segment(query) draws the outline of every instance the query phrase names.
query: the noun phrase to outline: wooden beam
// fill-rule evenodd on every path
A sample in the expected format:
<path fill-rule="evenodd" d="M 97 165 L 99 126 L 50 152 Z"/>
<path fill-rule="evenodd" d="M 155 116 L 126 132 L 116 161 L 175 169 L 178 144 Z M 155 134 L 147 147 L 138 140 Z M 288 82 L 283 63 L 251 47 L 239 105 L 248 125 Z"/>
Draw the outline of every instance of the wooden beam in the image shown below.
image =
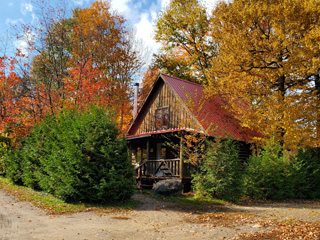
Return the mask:
<path fill-rule="evenodd" d="M 133 151 L 135 162 L 136 163 L 140 164 L 139 160 L 138 159 L 138 153 L 137 148 L 136 146 L 133 150 Z"/>
<path fill-rule="evenodd" d="M 184 176 L 183 169 L 184 164 L 183 163 L 183 149 L 182 136 L 180 139 L 180 177 L 182 180 Z"/>
<path fill-rule="evenodd" d="M 147 150 L 146 148 L 147 154 L 146 152 L 147 161 L 149 161 L 150 157 L 149 158 L 150 152 L 150 142 L 148 138 L 147 143 L 147 148 L 146 146 Z"/>

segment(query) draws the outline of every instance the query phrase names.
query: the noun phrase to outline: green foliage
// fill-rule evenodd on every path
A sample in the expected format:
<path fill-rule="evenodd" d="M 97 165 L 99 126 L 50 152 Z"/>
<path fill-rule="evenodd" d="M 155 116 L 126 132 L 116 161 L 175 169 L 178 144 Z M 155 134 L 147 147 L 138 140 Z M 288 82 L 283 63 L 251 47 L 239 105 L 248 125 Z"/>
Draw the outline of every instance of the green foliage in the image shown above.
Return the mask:
<path fill-rule="evenodd" d="M 193 74 L 194 72 L 190 63 L 190 61 L 187 57 L 183 57 L 175 52 L 171 52 L 173 53 L 164 53 L 154 54 L 153 57 L 153 67 L 160 69 L 161 69 L 161 72 L 166 74 L 186 80 L 197 83 L 199 82 L 199 80 L 198 76 L 194 76 Z"/>
<path fill-rule="evenodd" d="M 257 154 L 251 156 L 245 164 L 238 160 L 238 150 L 236 142 L 231 139 L 218 139 L 214 142 L 210 142 L 203 161 L 200 166 L 200 171 L 194 174 L 193 184 L 196 195 L 213 197 L 231 201 L 235 201 L 244 196 L 254 199 L 269 199 L 276 200 L 292 198 L 313 199 L 320 198 L 320 192 L 319 188 L 320 182 L 319 176 L 320 170 L 320 148 L 308 148 L 299 150 L 298 154 L 291 152 L 284 151 L 278 141 L 271 137 L 262 148 L 258 150 Z"/>
<path fill-rule="evenodd" d="M 35 206 L 39 208 L 44 209 L 47 213 L 52 214 L 76 213 L 86 211 L 93 211 L 103 213 L 109 213 L 115 211 L 131 209 L 136 208 L 139 204 L 139 202 L 131 199 L 127 201 L 119 202 L 115 202 L 107 203 L 102 205 L 99 203 L 95 204 L 87 203 L 67 203 L 62 200 L 57 198 L 50 194 L 43 192 L 36 191 L 30 188 L 22 186 L 18 186 L 12 183 L 9 179 L 0 176 L 0 189 L 4 190 L 14 196 L 21 201 L 27 201 L 31 203 Z"/>
<path fill-rule="evenodd" d="M 21 148 L 13 151 L 6 160 L 6 173 L 9 178 L 17 183 L 22 183 L 27 186 L 37 189 L 43 190 L 67 201 L 100 202 L 106 202 L 129 199 L 133 192 L 133 173 L 131 164 L 128 160 L 126 144 L 124 139 L 118 138 L 118 131 L 114 123 L 110 114 L 106 114 L 105 110 L 100 108 L 93 108 L 88 111 L 64 111 L 57 117 L 48 117 L 40 124 L 34 128 L 32 134 L 23 140 Z"/>
<path fill-rule="evenodd" d="M 4 158 L 7 153 L 8 149 L 11 145 L 11 143 L 10 138 L 9 138 L 5 136 L 0 135 L 0 175 L 4 175 L 5 173 L 4 171 L 5 167 Z"/>
<path fill-rule="evenodd" d="M 222 206 L 228 202 L 218 199 L 213 199 L 209 197 L 207 197 L 191 194 L 193 193 L 184 193 L 186 194 L 178 195 L 151 195 L 155 198 L 161 201 L 169 202 L 185 210 L 192 211 L 205 211 L 213 207 L 218 208 L 216 207 Z"/>
<path fill-rule="evenodd" d="M 194 191 L 199 195 L 214 197 L 226 200 L 236 201 L 242 196 L 242 170 L 241 163 L 238 158 L 238 148 L 236 142 L 230 138 L 224 139 L 217 139 L 214 142 L 210 142 L 202 164 L 200 168 L 200 172 L 194 174 L 194 178 L 192 182 L 194 186 Z"/>
<path fill-rule="evenodd" d="M 280 144 L 274 138 L 270 138 L 258 154 L 250 156 L 249 160 L 246 167 L 246 174 L 244 178 L 244 185 L 247 196 L 254 199 L 274 199 L 276 200 L 296 197 L 296 187 L 304 184 L 304 174 L 302 170 L 304 167 L 297 159 L 281 149 Z"/>
<path fill-rule="evenodd" d="M 209 36 L 212 29 L 210 16 L 207 14 L 206 9 L 199 0 L 171 0 L 167 7 L 160 12 L 155 26 L 155 39 L 162 44 L 161 54 L 155 56 L 155 65 L 167 73 L 175 76 L 205 84 L 207 83 L 206 72 L 212 65 L 212 59 L 217 55 L 217 44 L 215 44 Z"/>
<path fill-rule="evenodd" d="M 297 197 L 301 198 L 316 199 L 314 198 L 320 199 L 320 188 L 319 190 L 320 182 L 320 177 L 319 179 L 320 171 L 320 148 L 307 148 L 305 149 L 300 149 L 297 155 L 297 160 L 302 167 L 298 170 L 299 175 L 304 177 L 304 181 L 300 185 L 296 186 L 297 193 Z"/>

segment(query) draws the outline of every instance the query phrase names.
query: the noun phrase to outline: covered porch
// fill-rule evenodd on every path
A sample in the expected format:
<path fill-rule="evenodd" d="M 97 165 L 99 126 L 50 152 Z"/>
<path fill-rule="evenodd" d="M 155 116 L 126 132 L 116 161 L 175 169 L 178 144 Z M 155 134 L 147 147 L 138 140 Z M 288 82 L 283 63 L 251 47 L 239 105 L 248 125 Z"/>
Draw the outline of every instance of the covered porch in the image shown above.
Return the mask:
<path fill-rule="evenodd" d="M 158 181 L 172 178 L 181 179 L 183 183 L 190 183 L 191 179 L 190 168 L 189 164 L 184 163 L 183 158 L 183 148 L 177 132 L 173 132 L 169 133 L 148 134 L 137 136 L 129 136 L 127 139 L 129 148 L 133 163 L 135 166 L 135 172 L 136 182 L 139 187 L 152 187 L 153 183 Z"/>

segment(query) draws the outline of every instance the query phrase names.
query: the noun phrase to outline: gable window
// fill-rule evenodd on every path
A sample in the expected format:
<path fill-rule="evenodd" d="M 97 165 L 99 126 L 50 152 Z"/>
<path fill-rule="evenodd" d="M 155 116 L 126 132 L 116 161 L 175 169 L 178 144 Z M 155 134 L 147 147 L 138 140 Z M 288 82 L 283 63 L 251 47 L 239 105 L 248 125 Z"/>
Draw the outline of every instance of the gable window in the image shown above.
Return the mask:
<path fill-rule="evenodd" d="M 169 112 L 168 107 L 163 107 L 165 108 L 156 109 L 155 114 L 156 122 L 155 120 L 156 125 L 156 129 L 168 128 L 168 122 Z"/>

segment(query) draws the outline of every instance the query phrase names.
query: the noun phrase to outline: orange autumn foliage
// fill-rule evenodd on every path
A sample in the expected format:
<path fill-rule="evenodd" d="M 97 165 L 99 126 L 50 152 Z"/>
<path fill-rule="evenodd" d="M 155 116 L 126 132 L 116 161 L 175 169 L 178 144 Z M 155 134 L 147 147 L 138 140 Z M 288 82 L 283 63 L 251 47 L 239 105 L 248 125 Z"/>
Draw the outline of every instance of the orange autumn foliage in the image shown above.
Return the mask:
<path fill-rule="evenodd" d="M 28 132 L 32 126 L 42 120 L 47 114 L 55 114 L 66 108 L 86 109 L 91 105 L 102 105 L 115 112 L 120 129 L 123 130 L 132 117 L 132 106 L 129 101 L 132 93 L 134 75 L 141 68 L 141 62 L 135 50 L 131 33 L 127 29 L 126 21 L 123 17 L 112 11 L 109 1 L 96 1 L 90 7 L 82 9 L 75 9 L 71 17 L 66 19 L 63 15 L 64 9 L 56 10 L 44 5 L 41 9 L 44 13 L 36 26 L 22 25 L 23 36 L 34 36 L 26 41 L 28 54 L 18 50 L 16 57 L 12 62 L 1 60 L 0 71 L 1 84 L 0 93 L 1 114 L 2 122 L 0 128 L 1 132 L 8 131 L 11 137 L 17 138 L 22 136 Z M 19 74 L 15 67 L 19 64 L 22 70 Z"/>
<path fill-rule="evenodd" d="M 139 91 L 139 97 L 138 102 L 140 107 L 141 106 L 147 97 L 153 85 L 157 79 L 160 73 L 160 70 L 156 67 L 149 67 L 143 77 L 141 87 Z"/>

